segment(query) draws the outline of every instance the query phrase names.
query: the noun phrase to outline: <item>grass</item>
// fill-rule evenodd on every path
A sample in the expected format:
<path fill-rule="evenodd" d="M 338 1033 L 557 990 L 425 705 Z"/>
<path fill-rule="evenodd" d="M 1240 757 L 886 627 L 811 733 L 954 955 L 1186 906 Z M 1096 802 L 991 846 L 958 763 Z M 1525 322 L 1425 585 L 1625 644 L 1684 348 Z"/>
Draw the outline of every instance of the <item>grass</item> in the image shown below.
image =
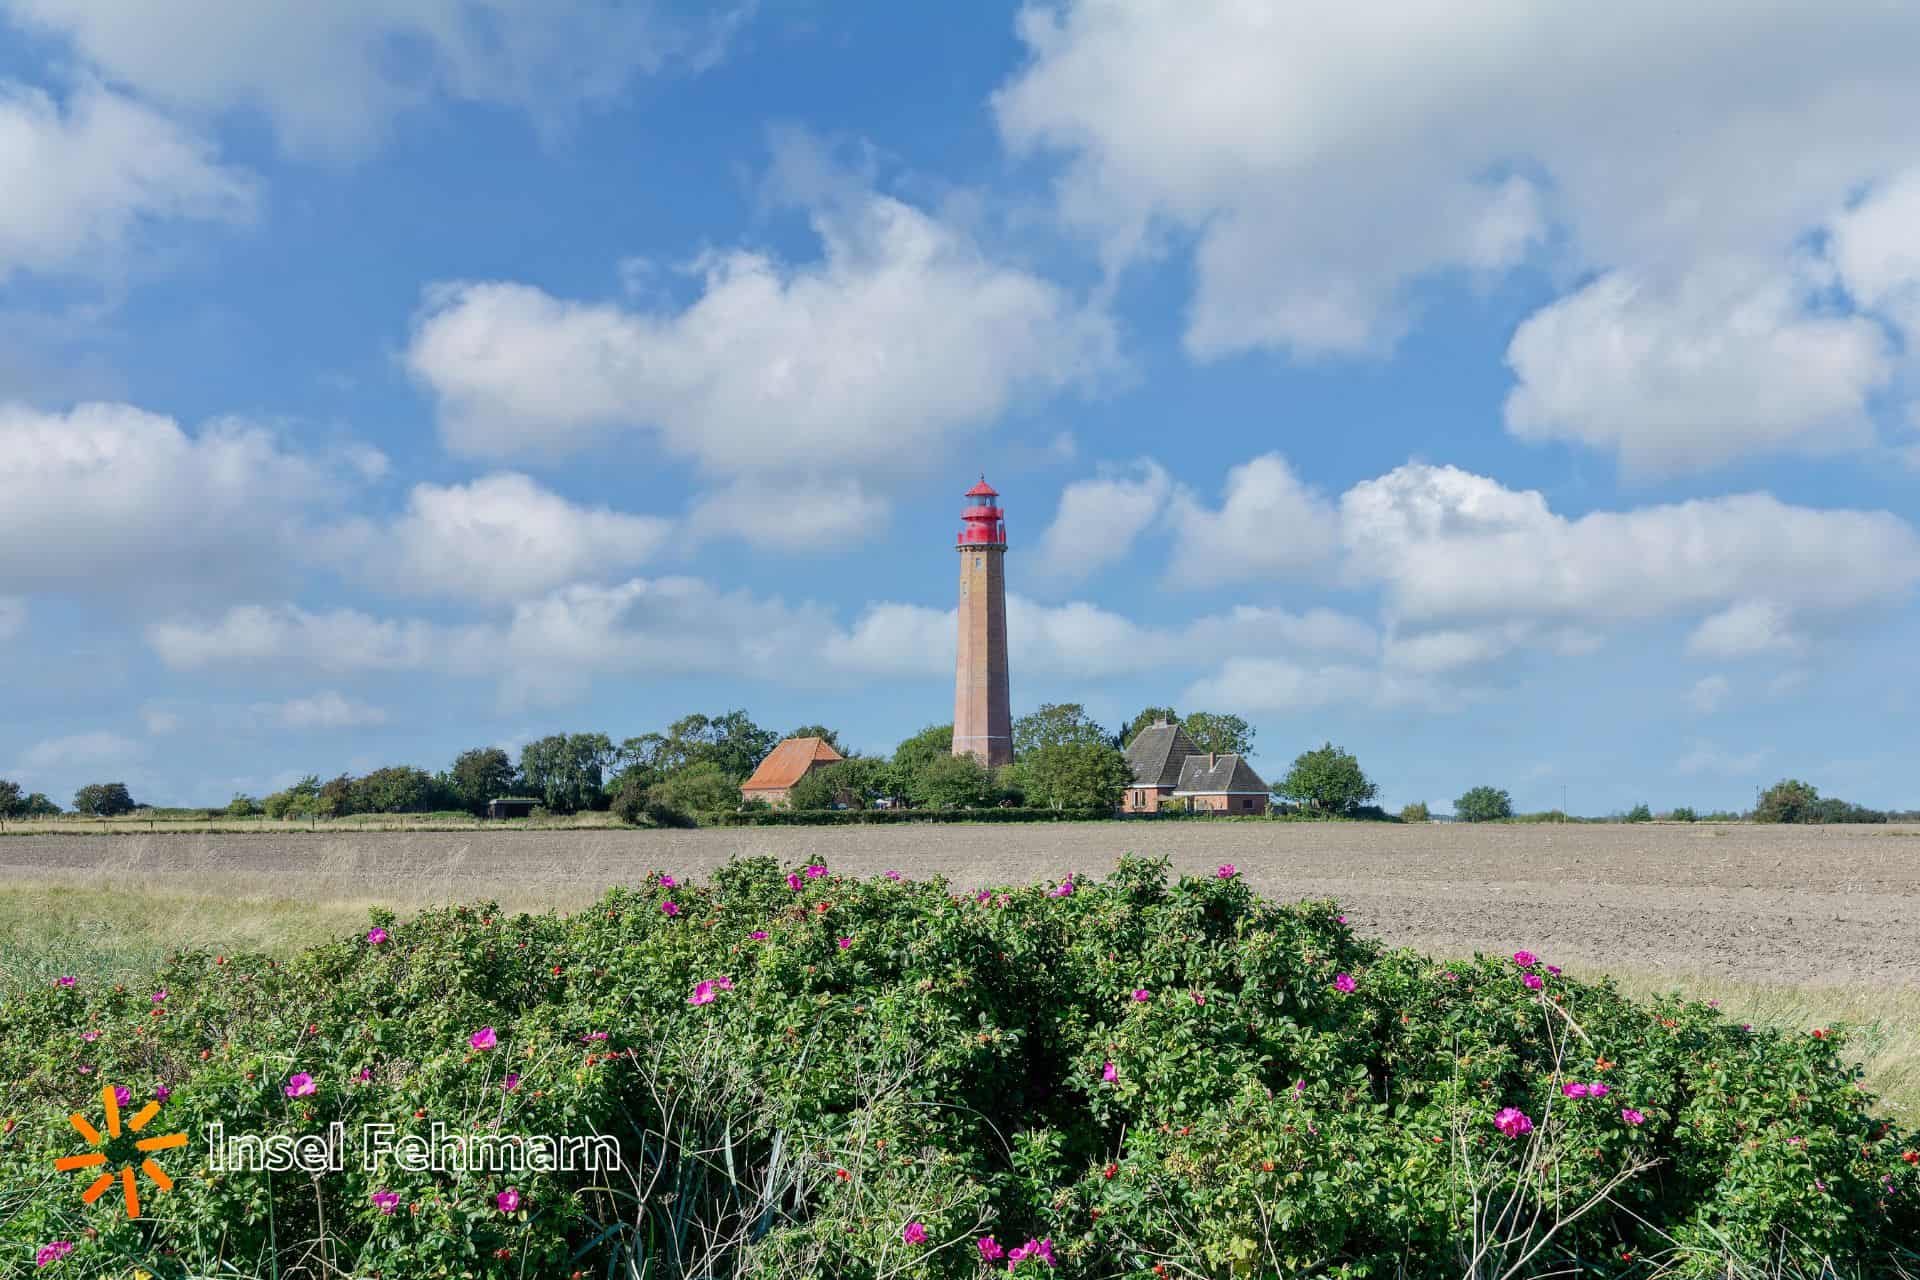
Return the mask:
<path fill-rule="evenodd" d="M 373 814 L 324 819 L 282 819 L 230 817 L 226 815 L 95 818 L 72 815 L 45 818 L 0 820 L 0 835 L 36 835 L 40 834 L 103 835 L 175 833 L 276 833 L 370 831 L 529 830 L 609 828 L 622 825 L 610 812 L 591 812 L 535 818 L 486 820 L 459 813 Z"/>
<path fill-rule="evenodd" d="M 153 969 L 171 952 L 192 946 L 227 952 L 253 951 L 280 957 L 365 927 L 368 907 L 378 904 L 405 910 L 439 900 L 425 884 L 416 900 L 330 898 L 321 900 L 235 895 L 204 877 L 185 890 L 121 890 L 16 882 L 0 888 L 0 992 L 45 983 L 70 972 L 130 983 Z M 1920 989 L 1765 984 L 1699 975 L 1677 976 L 1624 967 L 1606 970 L 1630 996 L 1643 997 L 1678 991 L 1695 1000 L 1716 1000 L 1727 1017 L 1758 1026 L 1803 1033 L 1817 1027 L 1848 1029 L 1850 1054 L 1865 1069 L 1867 1086 L 1880 1097 L 1884 1111 L 1910 1125 L 1920 1114 Z"/>

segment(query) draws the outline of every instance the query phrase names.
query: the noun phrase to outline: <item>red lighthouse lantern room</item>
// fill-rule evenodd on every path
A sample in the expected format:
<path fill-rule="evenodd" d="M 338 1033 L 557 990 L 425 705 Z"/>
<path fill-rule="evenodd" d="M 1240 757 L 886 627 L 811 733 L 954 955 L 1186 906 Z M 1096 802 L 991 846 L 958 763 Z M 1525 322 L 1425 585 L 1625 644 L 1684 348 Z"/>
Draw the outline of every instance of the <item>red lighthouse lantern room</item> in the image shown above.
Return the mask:
<path fill-rule="evenodd" d="M 962 511 L 962 527 L 957 538 L 957 547 L 993 547 L 1004 548 L 1006 544 L 1004 513 L 997 501 L 999 494 L 981 476 L 981 480 L 964 494 L 969 503 Z"/>

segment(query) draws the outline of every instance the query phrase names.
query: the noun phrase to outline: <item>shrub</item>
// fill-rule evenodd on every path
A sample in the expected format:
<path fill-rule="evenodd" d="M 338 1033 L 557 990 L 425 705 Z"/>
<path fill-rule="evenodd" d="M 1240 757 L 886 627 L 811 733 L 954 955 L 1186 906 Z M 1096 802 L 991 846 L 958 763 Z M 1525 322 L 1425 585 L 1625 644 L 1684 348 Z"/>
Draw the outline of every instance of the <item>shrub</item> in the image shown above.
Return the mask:
<path fill-rule="evenodd" d="M 1430 821 L 1429 808 L 1425 802 L 1414 802 L 1404 806 L 1399 815 L 1401 821 L 1407 823 L 1424 823 Z"/>
<path fill-rule="evenodd" d="M 1327 742 L 1323 747 L 1302 753 L 1295 760 L 1287 776 L 1271 788 L 1274 794 L 1297 803 L 1304 808 L 1324 814 L 1349 815 L 1376 796 L 1378 788 L 1363 772 L 1354 755 Z"/>
<path fill-rule="evenodd" d="M 1682 806 L 1674 809 L 1667 815 L 1668 820 L 1685 823 L 1693 823 L 1698 819 L 1694 810 L 1689 807 Z"/>
<path fill-rule="evenodd" d="M 978 1277 L 982 1235 L 1004 1246 L 1044 1239 L 1059 1269 L 1023 1265 L 1016 1277 L 1143 1275 L 1162 1257 L 1192 1276 L 1646 1275 L 1649 1255 L 1680 1275 L 1767 1274 L 1890 1274 L 1920 1243 L 1917 1137 L 1875 1118 L 1833 1035 L 1748 1032 L 1699 1002 L 1626 1000 L 1613 986 L 1567 980 L 1530 955 L 1444 964 L 1356 937 L 1329 902 L 1270 905 L 1231 875 L 1166 880 L 1165 864 L 1125 859 L 1113 877 L 952 895 L 947 883 L 814 877 L 759 858 L 725 867 L 710 886 L 645 881 L 572 916 L 508 916 L 489 904 L 440 910 L 307 951 L 290 962 L 186 952 L 137 985 L 95 980 L 14 991 L 0 1009 L 0 1072 L 16 1126 L 0 1151 L 0 1247 L 15 1259 L 67 1239 L 76 1275 L 299 1274 L 323 1255 L 332 1274 L 418 1276 L 878 1277 Z M 412 1131 L 608 1134 L 622 1152 L 619 1174 L 367 1171 L 358 1157 L 322 1176 L 190 1175 L 211 1122 L 233 1135 L 318 1135 L 377 1122 Z M 103 1081 L 144 1099 L 167 1087 L 158 1127 L 194 1135 L 192 1149 L 159 1156 L 177 1181 L 137 1223 L 47 1189 L 52 1159 L 80 1148 L 66 1116 L 96 1110 Z M 313 1078 L 311 1094 L 287 1095 L 295 1072 Z M 1476 1237 L 1495 1252 L 1466 1267 Z"/>
<path fill-rule="evenodd" d="M 240 818 L 256 816 L 262 813 L 261 805 L 251 797 L 241 794 L 236 794 L 226 807 L 225 812 L 226 816 Z"/>
<path fill-rule="evenodd" d="M 1482 785 L 1474 787 L 1462 795 L 1455 803 L 1455 812 L 1457 819 L 1469 822 L 1495 821 L 1511 817 L 1513 813 L 1510 797 L 1505 790 Z"/>
<path fill-rule="evenodd" d="M 1643 823 L 1652 821 L 1652 814 L 1650 808 L 1644 802 L 1635 806 L 1624 815 L 1623 820 L 1628 823 Z"/>

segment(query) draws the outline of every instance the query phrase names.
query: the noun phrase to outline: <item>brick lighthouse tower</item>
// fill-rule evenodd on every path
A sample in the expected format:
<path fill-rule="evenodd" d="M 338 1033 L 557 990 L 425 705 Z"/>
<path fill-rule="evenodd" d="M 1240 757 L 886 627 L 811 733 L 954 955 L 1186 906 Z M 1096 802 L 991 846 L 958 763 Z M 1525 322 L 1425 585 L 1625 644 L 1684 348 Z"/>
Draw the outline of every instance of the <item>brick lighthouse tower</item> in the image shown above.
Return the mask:
<path fill-rule="evenodd" d="M 999 494 L 982 479 L 968 492 L 956 545 L 960 558 L 957 662 L 952 753 L 972 755 L 990 768 L 1011 763 L 1012 747 L 1005 599 L 1004 557 L 1007 546 L 1003 513 L 997 501 Z"/>

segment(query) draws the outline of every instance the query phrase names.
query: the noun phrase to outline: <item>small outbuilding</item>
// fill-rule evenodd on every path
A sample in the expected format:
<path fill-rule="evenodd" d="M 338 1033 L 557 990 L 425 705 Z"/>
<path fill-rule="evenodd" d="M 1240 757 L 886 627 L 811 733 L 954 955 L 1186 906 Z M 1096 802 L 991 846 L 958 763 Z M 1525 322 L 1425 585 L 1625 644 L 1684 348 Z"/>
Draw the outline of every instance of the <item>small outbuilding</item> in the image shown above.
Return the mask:
<path fill-rule="evenodd" d="M 502 797 L 489 800 L 485 815 L 490 819 L 515 818 L 525 818 L 530 816 L 533 809 L 539 806 L 541 802 L 538 798 L 520 797 Z"/>
<path fill-rule="evenodd" d="M 786 804 L 791 788 L 806 774 L 844 759 L 824 738 L 813 736 L 786 739 L 773 749 L 760 763 L 741 788 L 743 801 L 761 800 L 777 807 Z"/>
<path fill-rule="evenodd" d="M 1244 814 L 1267 812 L 1270 794 L 1266 785 L 1238 753 L 1194 753 L 1184 760 L 1173 796 L 1186 798 L 1194 811 Z"/>

